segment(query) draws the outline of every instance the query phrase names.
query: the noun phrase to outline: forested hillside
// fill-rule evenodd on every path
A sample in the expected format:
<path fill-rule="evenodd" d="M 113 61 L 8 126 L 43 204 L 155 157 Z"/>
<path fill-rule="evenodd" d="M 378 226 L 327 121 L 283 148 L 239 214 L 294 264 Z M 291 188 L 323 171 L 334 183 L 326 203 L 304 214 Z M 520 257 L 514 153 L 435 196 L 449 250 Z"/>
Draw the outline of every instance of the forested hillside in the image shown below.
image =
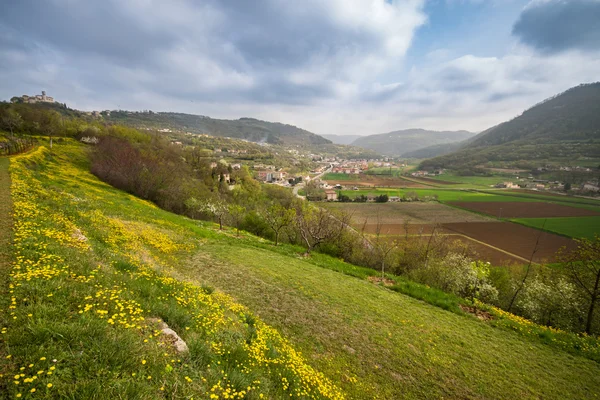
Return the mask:
<path fill-rule="evenodd" d="M 462 168 L 497 161 L 554 161 L 567 163 L 580 159 L 600 157 L 600 82 L 575 87 L 535 105 L 514 119 L 491 128 L 481 133 L 458 151 L 423 162 L 422 167 L 427 168 L 443 167 L 448 168 Z"/>
<path fill-rule="evenodd" d="M 105 116 L 106 120 L 139 128 L 162 129 L 169 129 L 208 135 L 243 139 L 260 143 L 312 146 L 331 143 L 331 141 L 303 129 L 290 125 L 274 122 L 263 121 L 252 118 L 242 118 L 235 120 L 214 119 L 206 116 L 179 113 L 163 112 L 142 112 L 112 111 L 109 116 Z"/>

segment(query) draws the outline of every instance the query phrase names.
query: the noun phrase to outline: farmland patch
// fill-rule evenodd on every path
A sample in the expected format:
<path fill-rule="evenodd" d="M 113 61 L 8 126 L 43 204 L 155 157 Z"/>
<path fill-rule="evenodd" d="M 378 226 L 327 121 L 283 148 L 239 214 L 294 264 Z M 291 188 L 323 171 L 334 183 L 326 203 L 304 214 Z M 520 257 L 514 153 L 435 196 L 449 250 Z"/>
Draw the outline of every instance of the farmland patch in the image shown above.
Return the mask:
<path fill-rule="evenodd" d="M 506 201 L 504 202 L 449 202 L 448 204 L 501 218 L 532 218 L 555 217 L 571 217 L 600 216 L 600 213 L 592 210 L 581 208 L 577 208 L 564 205 L 542 202 L 516 202 Z"/>
<path fill-rule="evenodd" d="M 490 218 L 455 208 L 436 202 L 403 202 L 399 203 L 387 203 L 383 204 L 363 203 L 329 203 L 325 205 L 328 209 L 343 210 L 352 215 L 352 225 L 362 226 L 365 222 L 369 225 L 380 223 L 381 224 L 402 225 L 406 223 L 411 224 L 430 224 L 456 222 L 469 222 L 492 221 Z"/>
<path fill-rule="evenodd" d="M 551 262 L 556 261 L 556 252 L 563 246 L 568 249 L 572 249 L 576 248 L 576 242 L 571 239 L 528 227 L 508 222 L 481 222 L 477 223 L 451 223 L 443 224 L 444 229 L 451 232 L 462 234 L 509 252 L 523 258 L 528 259 L 533 255 L 533 262 L 542 262 L 546 261 Z M 539 242 L 536 250 L 536 242 L 539 237 Z"/>
<path fill-rule="evenodd" d="M 600 216 L 592 216 L 588 217 L 571 217 L 545 218 L 524 218 L 514 219 L 513 221 L 524 225 L 545 230 L 574 238 L 585 238 L 593 240 L 594 235 L 600 235 Z"/>

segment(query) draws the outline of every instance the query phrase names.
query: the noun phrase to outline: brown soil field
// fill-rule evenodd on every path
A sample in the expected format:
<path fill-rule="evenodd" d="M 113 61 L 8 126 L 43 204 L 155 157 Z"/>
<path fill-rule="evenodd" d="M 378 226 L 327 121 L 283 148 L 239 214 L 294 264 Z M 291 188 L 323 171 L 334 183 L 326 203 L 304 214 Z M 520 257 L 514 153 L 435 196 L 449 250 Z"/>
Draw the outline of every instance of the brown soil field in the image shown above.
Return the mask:
<path fill-rule="evenodd" d="M 467 247 L 471 256 L 480 260 L 487 261 L 496 266 L 504 266 L 510 264 L 523 264 L 527 261 L 475 240 L 463 234 L 453 232 L 442 227 L 436 228 L 436 242 L 443 241 L 450 244 L 456 241 Z M 422 224 L 413 224 L 407 225 L 393 224 L 381 225 L 380 235 L 391 235 L 390 239 L 399 238 L 404 241 L 405 235 L 405 228 L 408 228 L 409 240 L 420 240 L 428 243 L 430 236 L 433 232 L 434 225 Z M 365 233 L 372 234 L 376 234 L 377 225 L 365 225 Z M 363 227 L 355 227 L 360 230 Z"/>
<path fill-rule="evenodd" d="M 436 202 L 401 202 L 395 203 L 389 202 L 384 204 L 370 203 L 326 203 L 322 206 L 332 210 L 342 210 L 352 215 L 352 225 L 360 227 L 365 223 L 374 225 L 378 223 L 387 225 L 400 226 L 406 223 L 411 224 L 432 224 L 458 222 L 472 222 L 493 221 L 493 219 L 466 211 L 455 208 Z"/>
<path fill-rule="evenodd" d="M 477 223 L 450 223 L 442 225 L 447 232 L 459 233 L 470 237 L 524 258 L 529 259 L 534 251 L 539 236 L 539 243 L 532 261 L 540 263 L 545 261 L 552 262 L 556 260 L 555 256 L 557 251 L 565 245 L 569 250 L 577 248 L 576 242 L 567 238 L 520 225 L 507 222 L 481 222 Z"/>
<path fill-rule="evenodd" d="M 465 236 L 459 236 L 449 235 L 448 237 L 454 240 L 458 240 L 468 247 L 470 251 L 474 254 L 473 257 L 479 260 L 490 262 L 494 266 L 504 266 L 514 264 L 521 265 L 525 263 L 525 261 L 519 258 L 513 256 L 488 245 L 475 241 Z"/>
<path fill-rule="evenodd" d="M 407 229 L 409 235 L 429 235 L 433 232 L 435 225 L 431 224 L 380 224 L 380 234 L 387 235 L 404 236 Z M 370 234 L 376 234 L 378 226 L 377 224 L 365 224 L 367 225 L 353 224 L 354 228 L 360 231 L 364 228 L 364 232 Z M 441 226 L 435 230 L 441 231 Z"/>
<path fill-rule="evenodd" d="M 449 202 L 448 204 L 490 215 L 503 218 L 532 218 L 555 217 L 572 217 L 595 216 L 600 215 L 597 211 L 580 208 L 571 207 L 563 205 L 541 202 Z"/>

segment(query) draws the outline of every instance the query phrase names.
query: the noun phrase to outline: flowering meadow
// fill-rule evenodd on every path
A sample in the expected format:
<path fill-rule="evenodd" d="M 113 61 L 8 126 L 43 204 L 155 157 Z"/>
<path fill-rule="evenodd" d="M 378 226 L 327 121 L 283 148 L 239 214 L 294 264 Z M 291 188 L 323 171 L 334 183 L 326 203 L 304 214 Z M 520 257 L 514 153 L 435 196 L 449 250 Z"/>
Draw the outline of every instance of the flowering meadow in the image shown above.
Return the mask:
<path fill-rule="evenodd" d="M 185 227 L 172 220 L 152 204 L 116 190 L 101 182 L 88 172 L 85 149 L 71 140 L 51 150 L 41 147 L 28 154 L 11 159 L 10 170 L 14 218 L 14 254 L 5 296 L 0 301 L 0 393 L 8 398 L 112 398 L 258 399 L 267 398 L 342 399 L 346 396 L 332 381 L 309 365 L 304 357 L 277 331 L 224 293 L 179 279 L 174 266 L 190 253 L 199 250 L 201 235 L 211 235 L 207 230 L 193 235 L 196 223 L 181 217 L 173 217 L 190 225 Z M 161 319 L 187 343 L 189 352 L 177 353 L 171 337 L 163 334 L 158 326 Z"/>

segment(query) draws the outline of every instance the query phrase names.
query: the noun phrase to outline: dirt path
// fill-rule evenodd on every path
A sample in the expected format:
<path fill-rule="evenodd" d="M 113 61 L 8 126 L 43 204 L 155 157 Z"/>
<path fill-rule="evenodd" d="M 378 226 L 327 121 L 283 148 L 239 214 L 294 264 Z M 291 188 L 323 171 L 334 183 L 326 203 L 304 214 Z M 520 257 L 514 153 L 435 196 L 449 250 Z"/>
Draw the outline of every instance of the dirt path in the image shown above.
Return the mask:
<path fill-rule="evenodd" d="M 11 255 L 12 233 L 12 200 L 10 194 L 10 185 L 11 181 L 8 169 L 10 159 L 5 157 L 0 157 L 0 293 L 4 292 L 6 279 L 8 275 Z"/>

